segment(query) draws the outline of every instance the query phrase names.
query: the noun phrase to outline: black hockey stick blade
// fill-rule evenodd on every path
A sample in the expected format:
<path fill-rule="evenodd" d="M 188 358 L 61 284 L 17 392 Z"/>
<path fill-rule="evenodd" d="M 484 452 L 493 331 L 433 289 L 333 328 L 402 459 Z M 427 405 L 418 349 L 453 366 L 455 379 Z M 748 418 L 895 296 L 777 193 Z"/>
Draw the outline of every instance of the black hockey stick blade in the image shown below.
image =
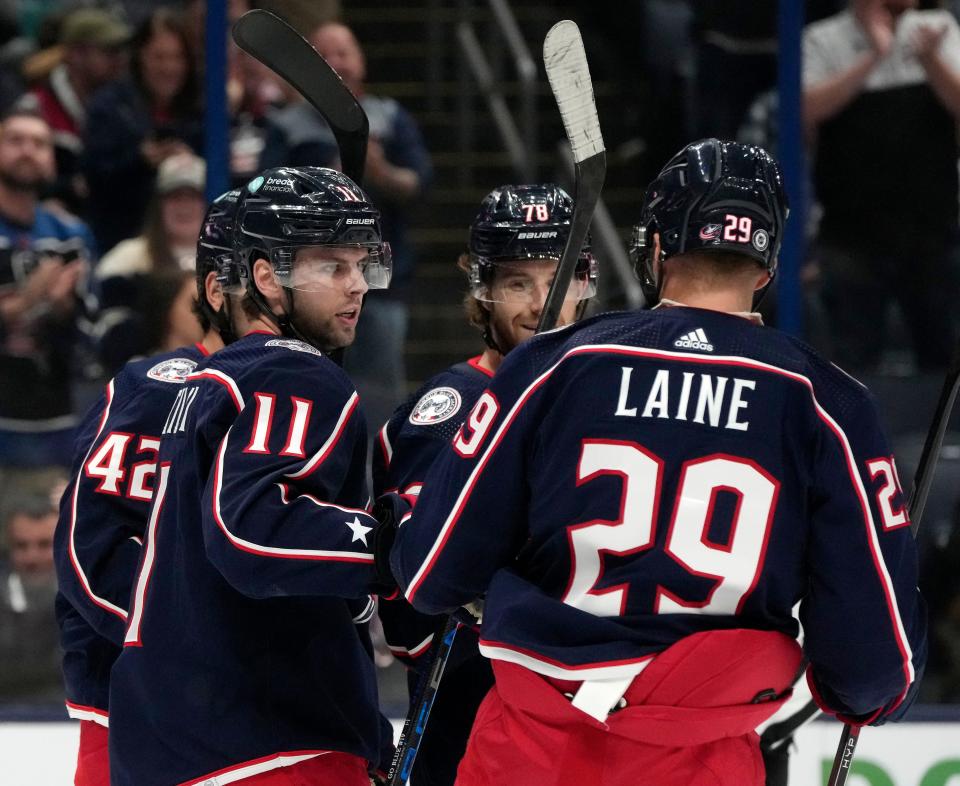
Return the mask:
<path fill-rule="evenodd" d="M 592 82 L 579 28 L 569 19 L 554 25 L 547 34 L 543 48 L 544 65 L 573 154 L 575 169 L 574 211 L 568 238 L 549 291 L 537 327 L 537 333 L 553 328 L 556 324 L 604 183 L 606 168 L 605 150 L 595 104 Z"/>
<path fill-rule="evenodd" d="M 908 512 L 911 522 L 911 530 L 915 538 L 934 477 L 936 464 L 939 456 L 946 431 L 948 427 L 960 386 L 960 347 L 958 347 L 944 380 L 932 423 L 927 435 L 915 475 L 908 506 Z"/>
<path fill-rule="evenodd" d="M 241 16 L 233 26 L 232 34 L 237 45 L 286 80 L 324 117 L 331 129 L 339 147 L 342 171 L 358 183 L 362 183 L 369 130 L 368 119 L 361 105 L 336 72 L 310 44 L 291 26 L 275 14 L 262 9 L 254 9 Z"/>
<path fill-rule="evenodd" d="M 452 647 L 458 627 L 458 621 L 451 615 L 446 621 L 439 641 L 435 636 L 432 657 L 426 676 L 422 681 L 418 696 L 407 715 L 396 746 L 387 779 L 388 786 L 403 786 L 409 779 L 426 727 Z"/>

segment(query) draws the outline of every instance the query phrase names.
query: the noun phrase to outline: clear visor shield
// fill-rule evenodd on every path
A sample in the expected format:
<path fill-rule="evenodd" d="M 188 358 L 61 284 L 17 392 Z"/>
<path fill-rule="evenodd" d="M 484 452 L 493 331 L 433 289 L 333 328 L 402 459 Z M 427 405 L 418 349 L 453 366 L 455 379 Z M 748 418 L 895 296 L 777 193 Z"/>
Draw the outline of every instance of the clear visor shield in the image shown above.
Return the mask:
<path fill-rule="evenodd" d="M 486 302 L 529 304 L 543 304 L 554 278 L 558 261 L 555 257 L 520 261 L 494 262 L 475 259 L 471 271 L 471 295 L 477 299 Z M 580 259 L 565 296 L 565 302 L 577 302 L 593 297 L 597 290 L 597 264 L 591 255 Z M 480 269 L 486 269 L 481 277 Z"/>
<path fill-rule="evenodd" d="M 273 253 L 273 262 L 277 276 L 282 286 L 303 291 L 322 291 L 328 289 L 340 289 L 356 286 L 359 281 L 364 281 L 369 289 L 388 289 L 392 274 L 392 261 L 389 243 L 364 245 L 323 245 L 276 249 Z"/>

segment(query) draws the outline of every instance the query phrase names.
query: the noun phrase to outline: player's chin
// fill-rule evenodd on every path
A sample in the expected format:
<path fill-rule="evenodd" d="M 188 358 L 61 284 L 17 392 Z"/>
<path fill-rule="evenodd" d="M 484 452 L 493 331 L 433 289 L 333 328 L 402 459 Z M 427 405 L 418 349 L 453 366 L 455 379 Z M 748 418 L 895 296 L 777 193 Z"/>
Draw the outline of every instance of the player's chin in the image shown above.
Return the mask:
<path fill-rule="evenodd" d="M 356 338 L 356 326 L 339 324 L 333 327 L 328 333 L 329 346 L 333 349 L 342 349 L 348 347 L 353 344 Z"/>

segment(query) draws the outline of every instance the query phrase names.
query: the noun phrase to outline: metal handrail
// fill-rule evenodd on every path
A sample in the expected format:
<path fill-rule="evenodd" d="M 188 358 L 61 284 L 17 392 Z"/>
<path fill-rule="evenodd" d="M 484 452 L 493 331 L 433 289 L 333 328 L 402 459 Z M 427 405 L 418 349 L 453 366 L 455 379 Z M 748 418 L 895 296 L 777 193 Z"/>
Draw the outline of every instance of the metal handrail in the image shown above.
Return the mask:
<path fill-rule="evenodd" d="M 489 111 L 516 173 L 524 182 L 535 182 L 537 178 L 536 156 L 538 151 L 536 105 L 538 69 L 532 57 L 507 0 L 486 0 L 512 58 L 520 84 L 520 125 L 515 119 L 504 97 L 472 24 L 464 19 L 457 24 L 456 33 L 465 64 L 487 102 Z M 602 198 L 598 203 L 591 227 L 595 245 L 600 251 L 600 258 L 609 260 L 622 288 L 626 304 L 633 309 L 643 304 L 643 297 L 616 227 Z M 572 177 L 574 163 L 567 144 L 562 146 L 561 156 L 565 168 Z M 465 107 L 461 107 L 461 122 L 472 122 Z M 461 140 L 465 141 L 470 135 L 461 127 Z"/>
<path fill-rule="evenodd" d="M 488 107 L 514 168 L 524 180 L 531 182 L 535 179 L 532 152 L 526 147 L 522 136 L 493 75 L 492 70 L 471 24 L 464 21 L 457 25 L 457 37 L 462 51 L 473 75 L 488 103 Z"/>
<path fill-rule="evenodd" d="M 521 86 L 520 99 L 521 127 L 529 161 L 534 162 L 538 147 L 537 142 L 536 94 L 537 90 L 538 69 L 507 0 L 487 0 L 490 8 L 512 55 Z M 537 167 L 532 162 L 532 169 Z"/>

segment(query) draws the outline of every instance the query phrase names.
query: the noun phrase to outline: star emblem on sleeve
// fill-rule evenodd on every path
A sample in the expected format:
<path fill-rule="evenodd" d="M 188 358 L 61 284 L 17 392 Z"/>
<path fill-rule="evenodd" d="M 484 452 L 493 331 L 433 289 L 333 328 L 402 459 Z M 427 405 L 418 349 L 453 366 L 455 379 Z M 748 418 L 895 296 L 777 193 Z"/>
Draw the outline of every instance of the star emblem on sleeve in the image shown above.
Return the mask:
<path fill-rule="evenodd" d="M 366 546 L 368 546 L 366 535 L 374 528 L 363 525 L 357 516 L 354 516 L 353 520 L 344 522 L 348 528 L 352 531 L 351 543 L 359 540 Z"/>

